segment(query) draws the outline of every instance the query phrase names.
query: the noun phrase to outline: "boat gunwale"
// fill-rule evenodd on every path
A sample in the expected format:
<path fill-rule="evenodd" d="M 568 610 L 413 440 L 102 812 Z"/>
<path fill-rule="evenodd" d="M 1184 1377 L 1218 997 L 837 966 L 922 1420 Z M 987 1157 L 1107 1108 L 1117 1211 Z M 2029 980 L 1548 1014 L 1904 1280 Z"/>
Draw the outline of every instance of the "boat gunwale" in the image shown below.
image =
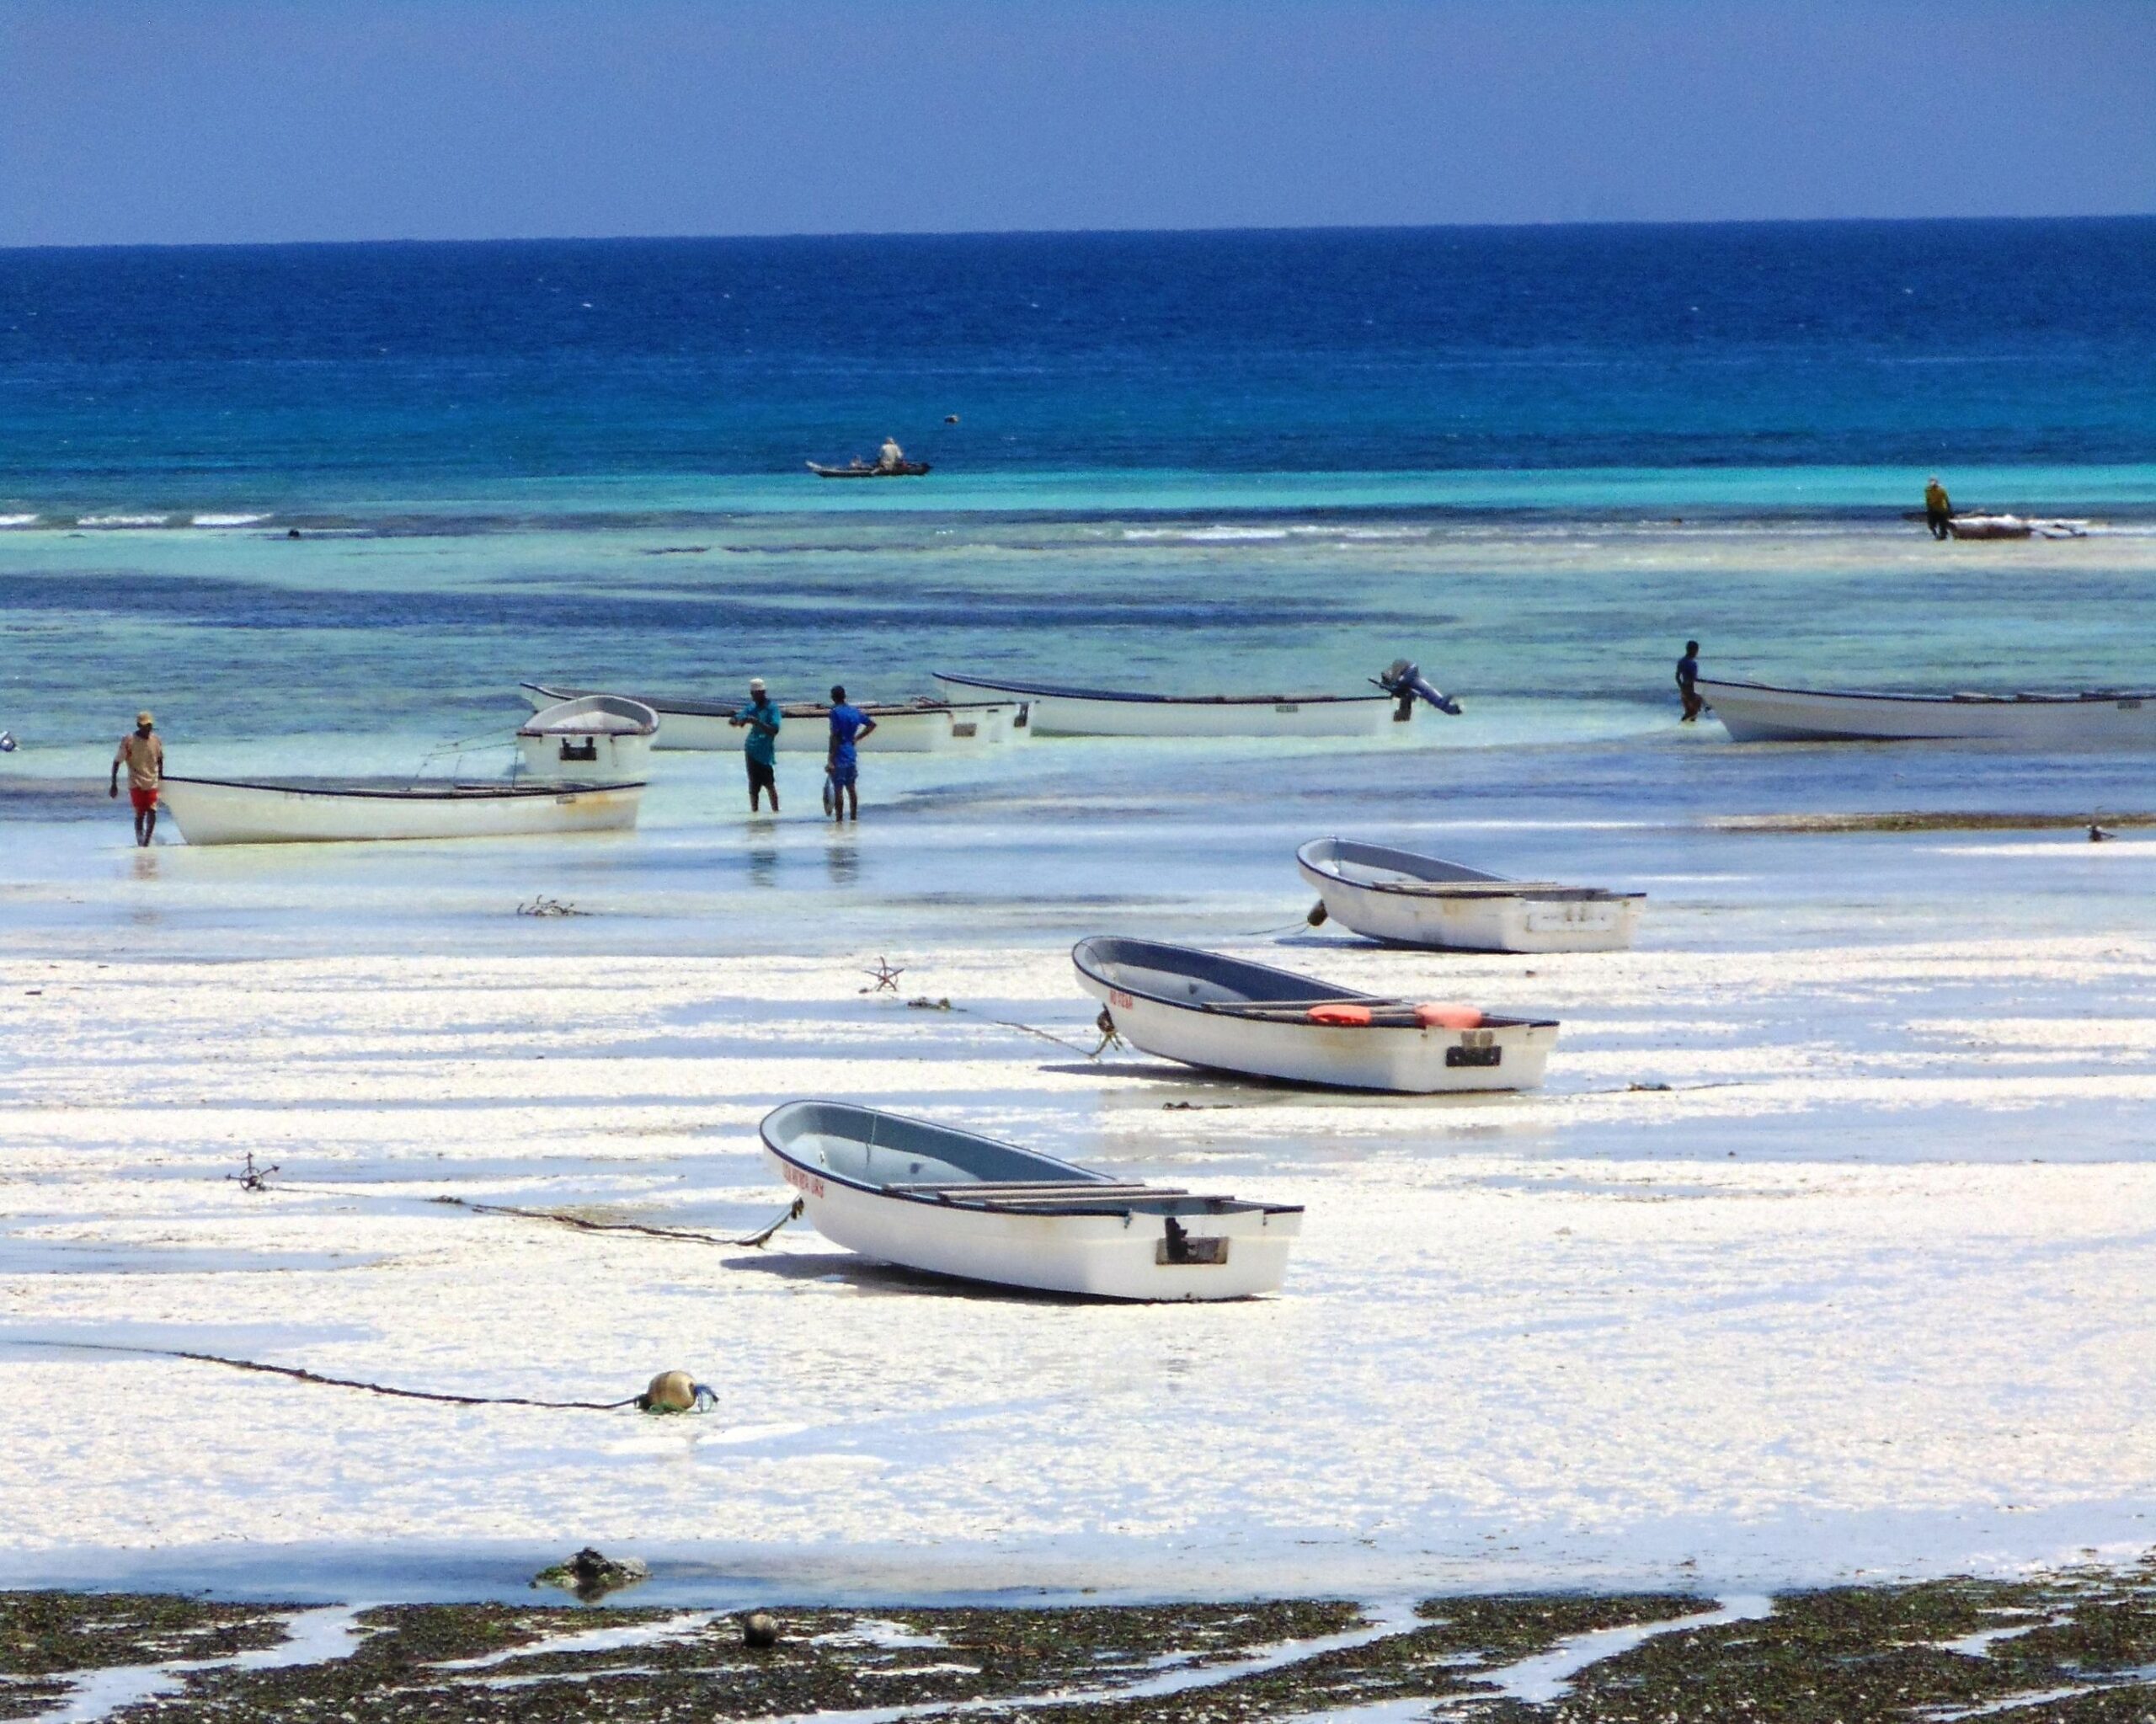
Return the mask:
<path fill-rule="evenodd" d="M 1071 960 L 1080 973 L 1108 990 L 1170 1008 L 1214 1017 L 1232 1017 L 1246 1022 L 1273 1022 L 1289 1028 L 1351 1029 L 1358 1033 L 1378 1034 L 1397 1033 L 1428 1035 L 1432 1027 L 1384 1024 L 1326 1025 L 1292 1019 L 1266 1019 L 1251 1015 L 1249 1006 L 1288 1007 L 1348 1003 L 1414 1008 L 1419 1002 L 1398 995 L 1378 995 L 1344 988 L 1303 998 L 1230 1003 L 1171 999 L 1118 982 L 1091 966 L 1081 954 L 1096 942 L 1108 941 L 1148 947 L 1155 951 L 1193 956 L 1262 972 L 1303 984 L 1316 983 L 1316 979 L 1265 965 L 1167 942 L 1142 941 L 1120 936 L 1089 936 L 1077 942 L 1071 950 Z M 1518 1017 L 1485 1012 L 1479 1029 L 1559 1028 L 1561 1020 Z"/>
<path fill-rule="evenodd" d="M 1127 1182 L 1027 1147 L 920 1118 L 825 1098 L 801 1097 L 779 1104 L 758 1122 L 759 1136 L 768 1151 L 787 1166 L 809 1176 L 868 1196 L 923 1205 L 935 1210 L 1013 1216 L 1123 1216 L 1143 1212 L 1148 1202 L 1228 1205 L 1200 1213 L 1303 1214 L 1303 1206 L 1268 1204 L 1230 1197 L 1219 1198 L 1178 1191 L 1149 1198 L 1129 1193 Z M 865 1182 L 833 1170 L 810 1165 L 772 1139 L 771 1123 L 787 1109 L 808 1106 L 839 1107 L 972 1140 L 1042 1161 L 1079 1177 L 1080 1182 L 1101 1184 L 1124 1190 L 1124 1197 L 1114 1202 L 1073 1198 L 1069 1204 L 1036 1204 L 999 1209 L 992 1198 L 952 1200 L 944 1193 L 913 1191 Z M 1011 1182 L 1003 1182 L 1003 1189 L 1008 1193 Z"/>
<path fill-rule="evenodd" d="M 1444 859 L 1357 840 L 1342 840 L 1335 835 L 1310 840 L 1296 850 L 1297 864 L 1307 873 L 1353 890 L 1386 893 L 1422 899 L 1448 897 L 1482 899 L 1513 897 L 1535 902 L 1621 902 L 1647 898 L 1646 891 L 1623 891 L 1601 887 L 1572 886 L 1513 880 L 1487 874 L 1480 881 L 1425 881 L 1401 883 L 1358 881 L 1339 873 L 1337 865 L 1311 858 L 1307 853 L 1321 845 L 1348 843 L 1368 851 L 1450 867 L 1465 867 Z"/>
<path fill-rule="evenodd" d="M 535 710 L 531 718 L 515 732 L 517 738 L 599 737 L 648 740 L 657 734 L 660 714 L 648 702 L 616 693 L 595 691 L 570 697 Z M 604 713 L 611 716 L 630 719 L 638 728 L 633 730 L 557 729 L 542 728 L 539 721 L 566 707 L 582 706 L 585 702 L 592 703 L 579 717 Z M 607 702 L 633 707 L 648 716 L 648 720 L 606 707 Z"/>
<path fill-rule="evenodd" d="M 647 788 L 648 780 L 593 783 L 579 781 L 521 781 L 497 783 L 452 784 L 440 789 L 422 788 L 371 787 L 328 782 L 314 784 L 286 782 L 228 780 L 167 773 L 160 783 L 189 784 L 301 796 L 332 797 L 366 800 L 478 802 L 548 798 Z"/>
<path fill-rule="evenodd" d="M 1183 696 L 1149 692 L 1097 690 L 1058 686 L 1000 682 L 951 673 L 931 672 L 937 681 L 968 686 L 993 690 L 1027 699 L 1065 699 L 1115 703 L 1167 705 L 1215 707 L 1241 706 L 1324 705 L 1390 702 L 1395 697 L 1388 694 L 1292 694 Z"/>
<path fill-rule="evenodd" d="M 1929 693 L 1834 689 L 1807 689 L 1742 680 L 1701 677 L 1695 679 L 1695 686 L 1702 689 L 1721 688 L 1841 701 L 1879 701 L 1946 706 L 2031 706 L 2097 705 L 2127 701 L 2156 701 L 2156 690 L 2088 690 L 2068 694 L 2027 691 L 1994 694 L 1974 692 Z"/>

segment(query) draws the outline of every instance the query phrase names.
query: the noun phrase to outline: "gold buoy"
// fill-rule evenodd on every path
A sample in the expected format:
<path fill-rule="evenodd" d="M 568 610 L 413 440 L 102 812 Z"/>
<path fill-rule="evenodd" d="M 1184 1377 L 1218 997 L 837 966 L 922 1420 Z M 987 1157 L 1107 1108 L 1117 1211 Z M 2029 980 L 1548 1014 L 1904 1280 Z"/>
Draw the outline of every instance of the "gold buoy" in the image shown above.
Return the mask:
<path fill-rule="evenodd" d="M 697 1385 L 689 1372 L 674 1369 L 662 1372 L 653 1378 L 639 1401 L 642 1409 L 649 1412 L 684 1412 L 695 1410 L 698 1401 Z"/>

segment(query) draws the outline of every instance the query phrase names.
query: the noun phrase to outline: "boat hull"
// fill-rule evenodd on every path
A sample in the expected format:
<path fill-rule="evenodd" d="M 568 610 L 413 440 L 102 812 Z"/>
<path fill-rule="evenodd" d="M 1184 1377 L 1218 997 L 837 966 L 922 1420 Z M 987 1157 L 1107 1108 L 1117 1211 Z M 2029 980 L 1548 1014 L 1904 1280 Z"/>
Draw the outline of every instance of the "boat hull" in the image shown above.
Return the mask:
<path fill-rule="evenodd" d="M 619 784 L 646 779 L 658 723 L 657 714 L 649 707 L 611 695 L 593 695 L 542 707 L 515 736 L 523 771 L 535 780 L 548 782 Z"/>
<path fill-rule="evenodd" d="M 927 754 L 990 745 L 1025 736 L 1024 702 L 996 701 L 867 708 L 877 721 L 876 729 L 856 745 L 863 754 Z M 648 697 L 635 697 L 657 713 L 660 722 L 652 745 L 661 751 L 740 752 L 745 733 L 730 723 L 733 710 L 702 702 L 692 707 Z M 828 751 L 829 734 L 825 707 L 787 706 L 776 745 L 779 753 L 824 755 Z M 523 697 L 536 711 L 576 693 L 538 685 L 521 685 Z"/>
<path fill-rule="evenodd" d="M 862 1189 L 797 1166 L 767 1147 L 767 1159 L 802 1198 L 805 1217 L 830 1241 L 878 1261 L 974 1282 L 1119 1300 L 1177 1301 L 1247 1298 L 1279 1289 L 1302 1217 L 1297 1212 L 1258 1211 L 1183 1218 L 1193 1236 L 1227 1240 L 1221 1262 L 1162 1263 L 1161 1217 L 1144 1214 L 1037 1215 L 948 1208 Z"/>
<path fill-rule="evenodd" d="M 1394 724 L 1395 701 L 1389 696 L 1184 699 L 1044 691 L 937 675 L 937 681 L 955 695 L 993 689 L 1027 702 L 1031 734 L 1042 737 L 1214 738 L 1376 737 L 1387 734 Z"/>
<path fill-rule="evenodd" d="M 2071 696 L 1956 697 L 1790 690 L 1756 684 L 1700 680 L 1696 686 L 1734 741 L 1793 741 L 1983 740 L 2058 750 L 2156 747 L 2156 694 L 2127 692 Z"/>
<path fill-rule="evenodd" d="M 375 792 L 321 789 L 167 777 L 161 793 L 161 804 L 189 846 L 494 838 L 618 830 L 634 827 L 644 786 L 641 783 L 537 787 L 482 793 Z"/>
<path fill-rule="evenodd" d="M 1356 934 L 1390 944 L 1429 949 L 1529 954 L 1626 950 L 1633 942 L 1643 908 L 1644 894 L 1519 883 L 1519 890 L 1508 892 L 1502 878 L 1376 846 L 1354 846 L 1363 854 L 1469 877 L 1455 885 L 1439 880 L 1400 886 L 1358 883 L 1313 862 L 1314 854 L 1340 842 L 1328 840 L 1306 846 L 1298 856 L 1299 872 L 1320 896 L 1328 918 Z"/>
<path fill-rule="evenodd" d="M 1278 1022 L 1177 1006 L 1127 993 L 1079 970 L 1081 986 L 1104 1003 L 1118 1034 L 1141 1051 L 1208 1070 L 1319 1086 L 1427 1094 L 1523 1090 L 1540 1086 L 1558 1032 L 1556 1024 L 1518 1023 L 1473 1031 L 1331 1026 L 1305 1022 Z M 1496 1050 L 1497 1064 L 1449 1064 L 1476 1042 L 1477 1059 Z"/>

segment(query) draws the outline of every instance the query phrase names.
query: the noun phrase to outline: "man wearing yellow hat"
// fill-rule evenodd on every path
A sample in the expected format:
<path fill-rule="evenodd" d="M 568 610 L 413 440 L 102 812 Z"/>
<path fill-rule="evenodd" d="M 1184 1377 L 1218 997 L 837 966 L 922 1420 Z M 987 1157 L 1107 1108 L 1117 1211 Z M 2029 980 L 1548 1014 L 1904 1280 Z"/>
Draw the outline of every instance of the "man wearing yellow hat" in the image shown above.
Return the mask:
<path fill-rule="evenodd" d="M 154 720 L 151 711 L 138 712 L 136 729 L 121 739 L 112 765 L 109 795 L 115 799 L 119 795 L 118 776 L 123 764 L 127 769 L 137 846 L 149 847 L 155 830 L 159 790 L 165 759 L 161 739 L 154 734 Z"/>

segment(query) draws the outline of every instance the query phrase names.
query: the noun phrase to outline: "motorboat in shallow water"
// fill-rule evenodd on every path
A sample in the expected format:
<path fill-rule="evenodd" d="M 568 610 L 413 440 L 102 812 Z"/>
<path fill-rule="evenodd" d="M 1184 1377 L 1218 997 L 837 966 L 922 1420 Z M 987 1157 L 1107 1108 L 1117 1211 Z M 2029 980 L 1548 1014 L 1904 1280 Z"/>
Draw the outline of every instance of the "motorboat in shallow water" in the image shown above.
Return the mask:
<path fill-rule="evenodd" d="M 515 734 L 524 772 L 542 781 L 585 783 L 620 783 L 645 778 L 659 723 L 657 713 L 647 705 L 619 696 L 598 694 L 579 697 L 540 708 Z"/>
<path fill-rule="evenodd" d="M 888 754 L 942 752 L 1021 739 L 1027 734 L 1024 703 L 1015 701 L 955 702 L 919 700 L 908 702 L 856 702 L 877 722 L 877 729 L 857 744 L 863 751 Z M 740 751 L 744 733 L 728 723 L 746 702 L 723 702 L 690 697 L 638 695 L 628 697 L 657 713 L 659 729 L 653 744 L 659 750 Z M 780 752 L 825 754 L 828 745 L 828 704 L 782 703 L 783 719 L 776 745 Z M 526 681 L 519 685 L 525 699 L 536 709 L 597 691 Z"/>
<path fill-rule="evenodd" d="M 1696 688 L 1732 739 L 1737 742 L 1785 741 L 1962 739 L 2006 742 L 2039 750 L 2156 747 L 2156 691 L 2097 691 L 2077 693 L 1982 693 L 1926 694 L 1791 689 L 1757 683 L 1700 679 Z"/>
<path fill-rule="evenodd" d="M 1522 953 L 1545 953 L 1620 950 L 1630 947 L 1645 901 L 1645 894 L 1512 879 L 1409 851 L 1330 836 L 1306 843 L 1296 852 L 1299 872 L 1321 898 L 1313 919 L 1331 918 L 1357 934 L 1390 943 L 1437 949 Z"/>
<path fill-rule="evenodd" d="M 761 1140 L 780 1177 L 799 1194 L 806 1216 L 825 1237 L 865 1256 L 919 1270 L 999 1285 L 1122 1300 L 1187 1300 L 1241 1298 L 1278 1290 L 1303 1210 L 1130 1182 L 971 1133 L 852 1104 L 800 1100 L 781 1106 L 761 1121 Z"/>
<path fill-rule="evenodd" d="M 1071 954 L 1081 988 L 1104 1002 L 1103 1022 L 1140 1050 L 1203 1068 L 1311 1085 L 1417 1093 L 1528 1089 L 1540 1085 L 1560 1026 L 1556 1022 L 1492 1016 L 1469 1005 L 1416 1001 L 1363 994 L 1295 974 L 1180 946 L 1113 937 L 1096 937 L 1080 942 Z"/>
<path fill-rule="evenodd" d="M 167 775 L 161 786 L 160 803 L 189 846 L 295 842 L 435 840 L 552 835 L 626 830 L 635 826 L 644 783 L 577 784 L 517 780 L 478 784 L 380 780 L 224 781 Z"/>
<path fill-rule="evenodd" d="M 1374 737 L 1411 718 L 1418 699 L 1456 715 L 1459 705 L 1429 686 L 1415 665 L 1402 659 L 1371 682 L 1381 691 L 1374 694 L 1302 694 L 1182 695 L 1081 688 L 1060 685 L 1007 681 L 938 672 L 934 680 L 947 691 L 1005 696 L 1028 702 L 1030 729 L 1038 736 L 1198 737 L 1217 738 Z"/>

